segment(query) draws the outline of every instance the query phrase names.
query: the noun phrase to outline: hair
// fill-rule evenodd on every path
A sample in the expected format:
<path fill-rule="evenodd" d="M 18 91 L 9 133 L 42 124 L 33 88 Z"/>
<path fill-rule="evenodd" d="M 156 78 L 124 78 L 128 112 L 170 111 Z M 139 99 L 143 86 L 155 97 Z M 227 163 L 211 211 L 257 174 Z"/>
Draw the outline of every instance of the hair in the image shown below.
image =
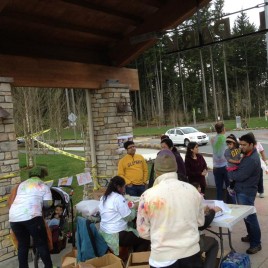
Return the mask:
<path fill-rule="evenodd" d="M 169 138 L 165 138 L 161 140 L 161 144 L 164 143 L 168 146 L 169 150 L 170 148 L 172 152 L 177 152 L 177 149 L 174 145 L 171 139 Z"/>
<path fill-rule="evenodd" d="M 195 148 L 196 145 L 198 145 L 197 142 L 189 142 L 188 147 L 187 145 L 187 150 L 185 156 L 185 158 L 192 158 L 193 154 L 193 152 L 191 150 Z"/>
<path fill-rule="evenodd" d="M 169 136 L 164 134 L 165 135 L 161 135 L 160 140 L 161 138 L 161 141 L 165 139 L 169 139 Z"/>
<path fill-rule="evenodd" d="M 248 134 L 242 135 L 239 139 L 240 141 L 244 141 L 250 144 L 256 145 L 256 143 L 257 143 L 254 135 L 251 131 L 251 133 L 246 133 Z"/>
<path fill-rule="evenodd" d="M 29 171 L 29 178 L 34 177 L 40 177 L 38 178 L 42 179 L 47 176 L 48 176 L 48 173 L 47 168 L 43 167 L 37 166 L 33 168 Z"/>
<path fill-rule="evenodd" d="M 217 122 L 215 125 L 215 129 L 218 134 L 222 133 L 224 129 L 224 123 L 222 122 Z"/>
<path fill-rule="evenodd" d="M 255 136 L 254 136 L 253 132 L 250 132 L 246 134 L 253 136 L 252 137 L 255 141 L 254 145 L 258 144 L 257 143 Z"/>
<path fill-rule="evenodd" d="M 59 204 L 55 205 L 54 209 L 56 209 L 58 207 L 63 209 L 63 205 L 62 204 Z"/>
<path fill-rule="evenodd" d="M 196 182 L 192 182 L 191 184 L 197 189 L 202 186 L 199 184 L 201 183 Z"/>
<path fill-rule="evenodd" d="M 104 194 L 104 198 L 103 196 L 104 202 L 105 202 L 108 196 L 113 192 L 119 193 L 118 189 L 118 185 L 119 187 L 123 187 L 126 184 L 124 179 L 123 178 L 119 176 L 114 176 L 116 177 L 113 177 L 110 181 L 106 190 Z"/>
<path fill-rule="evenodd" d="M 56 214 L 55 211 L 57 207 L 58 207 L 62 208 L 63 211 L 63 206 L 62 204 L 58 204 L 54 206 L 54 212 L 52 214 L 50 219 L 53 219 L 54 218 Z M 60 226 L 62 226 L 62 221 L 63 215 L 61 215 L 60 222 Z"/>
<path fill-rule="evenodd" d="M 228 141 L 228 137 L 229 138 L 233 140 L 235 141 L 233 143 L 235 144 L 235 148 L 239 148 L 239 143 L 235 135 L 234 134 L 230 134 L 227 138 L 227 142 Z"/>
<path fill-rule="evenodd" d="M 124 144 L 124 148 L 127 149 L 129 145 L 133 145 L 135 143 L 132 141 L 126 141 Z"/>

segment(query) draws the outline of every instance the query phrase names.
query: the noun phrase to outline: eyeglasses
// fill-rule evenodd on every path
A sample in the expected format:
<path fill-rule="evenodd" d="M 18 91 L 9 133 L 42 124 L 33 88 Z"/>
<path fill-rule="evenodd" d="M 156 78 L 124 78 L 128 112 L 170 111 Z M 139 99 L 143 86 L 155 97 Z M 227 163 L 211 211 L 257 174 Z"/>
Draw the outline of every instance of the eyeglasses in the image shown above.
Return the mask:
<path fill-rule="evenodd" d="M 126 149 L 131 149 L 136 147 L 137 146 L 133 145 L 129 147 Z"/>

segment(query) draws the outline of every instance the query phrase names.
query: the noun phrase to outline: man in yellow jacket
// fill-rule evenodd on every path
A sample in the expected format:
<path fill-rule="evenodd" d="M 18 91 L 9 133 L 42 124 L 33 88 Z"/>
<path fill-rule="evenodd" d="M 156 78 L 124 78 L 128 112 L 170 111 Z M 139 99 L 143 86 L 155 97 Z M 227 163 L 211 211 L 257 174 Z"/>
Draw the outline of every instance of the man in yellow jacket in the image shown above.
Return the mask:
<path fill-rule="evenodd" d="M 146 162 L 143 156 L 138 154 L 134 154 L 136 153 L 136 149 L 135 145 L 133 141 L 128 141 L 124 143 L 124 147 L 127 151 L 127 155 L 126 155 L 119 161 L 118 168 L 118 175 L 124 178 L 126 182 L 126 194 L 128 194 L 132 196 L 141 196 L 141 195 L 145 190 L 145 186 L 148 179 L 148 167 Z"/>

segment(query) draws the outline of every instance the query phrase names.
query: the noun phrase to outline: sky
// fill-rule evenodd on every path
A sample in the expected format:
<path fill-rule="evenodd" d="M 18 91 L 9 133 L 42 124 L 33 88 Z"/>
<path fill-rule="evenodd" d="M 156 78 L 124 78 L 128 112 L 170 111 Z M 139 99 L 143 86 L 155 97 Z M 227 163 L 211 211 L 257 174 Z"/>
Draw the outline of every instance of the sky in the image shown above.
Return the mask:
<path fill-rule="evenodd" d="M 224 9 L 223 9 L 225 13 L 232 13 L 240 10 L 245 9 L 259 5 L 264 3 L 264 0 L 224 0 L 225 4 L 224 5 Z M 248 16 L 251 23 L 254 22 L 254 23 L 259 29 L 260 21 L 259 16 L 259 12 L 263 11 L 264 9 L 264 7 L 260 7 L 262 8 L 255 8 L 251 10 L 246 12 Z M 231 26 L 233 23 L 236 18 L 239 14 L 240 13 L 238 13 L 231 16 L 230 17 Z"/>

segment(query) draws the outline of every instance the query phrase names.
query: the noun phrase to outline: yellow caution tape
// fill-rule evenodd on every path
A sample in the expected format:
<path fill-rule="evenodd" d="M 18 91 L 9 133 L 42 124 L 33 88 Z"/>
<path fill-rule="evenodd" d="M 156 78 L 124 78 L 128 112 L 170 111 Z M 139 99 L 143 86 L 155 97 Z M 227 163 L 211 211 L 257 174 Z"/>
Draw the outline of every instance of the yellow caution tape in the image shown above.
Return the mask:
<path fill-rule="evenodd" d="M 25 136 L 19 137 L 17 138 L 25 138 L 29 137 L 32 138 L 36 138 L 37 136 L 41 136 L 40 135 L 50 131 L 52 129 L 48 129 L 46 130 L 45 130 L 31 134 Z"/>
<path fill-rule="evenodd" d="M 68 153 L 64 151 L 54 147 L 46 143 L 40 141 L 34 138 L 35 142 L 36 141 L 45 147 L 49 148 L 49 149 L 59 153 L 63 155 L 65 155 L 79 160 L 86 161 L 86 158 L 84 157 L 79 156 L 69 153 Z"/>
<path fill-rule="evenodd" d="M 0 199 L 0 203 L 3 202 L 7 201 L 8 197 L 8 195 L 5 196 L 1 198 Z"/>
<path fill-rule="evenodd" d="M 45 130 L 32 134 L 29 135 L 30 137 L 35 138 L 38 136 L 40 136 L 40 135 L 50 131 L 52 129 L 48 129 L 46 130 Z"/>
<path fill-rule="evenodd" d="M 19 173 L 12 173 L 7 175 L 1 176 L 0 175 L 0 180 L 3 179 L 13 178 L 14 177 L 19 175 Z"/>

